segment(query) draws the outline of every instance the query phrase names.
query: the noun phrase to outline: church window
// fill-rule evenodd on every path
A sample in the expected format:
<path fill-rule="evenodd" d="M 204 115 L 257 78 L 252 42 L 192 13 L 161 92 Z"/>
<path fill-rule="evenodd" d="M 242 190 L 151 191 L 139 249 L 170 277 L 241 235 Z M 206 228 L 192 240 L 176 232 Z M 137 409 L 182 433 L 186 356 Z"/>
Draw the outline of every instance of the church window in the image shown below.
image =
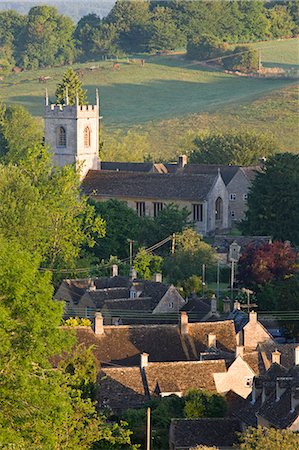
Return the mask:
<path fill-rule="evenodd" d="M 195 222 L 202 222 L 203 220 L 203 205 L 201 204 L 192 204 L 193 220 Z"/>
<path fill-rule="evenodd" d="M 153 203 L 154 209 L 154 217 L 157 217 L 160 211 L 161 212 L 163 208 L 163 206 L 164 206 L 162 202 L 155 202 Z"/>
<path fill-rule="evenodd" d="M 145 202 L 136 202 L 136 210 L 137 214 L 141 217 L 145 216 Z"/>
<path fill-rule="evenodd" d="M 91 132 L 89 127 L 87 127 L 89 126 L 85 127 L 84 132 L 84 147 L 90 147 L 91 145 Z"/>
<path fill-rule="evenodd" d="M 66 147 L 66 131 L 64 127 L 61 126 L 57 128 L 57 132 L 56 136 L 57 144 L 58 147 Z"/>
<path fill-rule="evenodd" d="M 219 197 L 218 197 L 215 203 L 215 220 L 218 221 L 222 221 L 223 215 L 223 202 L 221 198 Z"/>

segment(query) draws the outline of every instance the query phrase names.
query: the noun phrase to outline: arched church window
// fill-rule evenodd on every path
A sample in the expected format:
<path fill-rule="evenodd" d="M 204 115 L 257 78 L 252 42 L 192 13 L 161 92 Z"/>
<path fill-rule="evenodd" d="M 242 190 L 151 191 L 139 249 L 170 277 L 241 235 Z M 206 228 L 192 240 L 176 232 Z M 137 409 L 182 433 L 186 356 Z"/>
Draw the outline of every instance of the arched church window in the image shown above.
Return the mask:
<path fill-rule="evenodd" d="M 85 127 L 84 132 L 84 147 L 90 147 L 91 145 L 91 132 L 89 127 Z"/>
<path fill-rule="evenodd" d="M 60 147 L 66 147 L 66 131 L 64 127 L 61 126 L 57 128 L 56 132 L 56 136 L 57 146 Z"/>
<path fill-rule="evenodd" d="M 221 198 L 222 197 L 218 197 L 215 203 L 215 220 L 218 221 L 222 221 L 223 213 L 223 202 Z"/>

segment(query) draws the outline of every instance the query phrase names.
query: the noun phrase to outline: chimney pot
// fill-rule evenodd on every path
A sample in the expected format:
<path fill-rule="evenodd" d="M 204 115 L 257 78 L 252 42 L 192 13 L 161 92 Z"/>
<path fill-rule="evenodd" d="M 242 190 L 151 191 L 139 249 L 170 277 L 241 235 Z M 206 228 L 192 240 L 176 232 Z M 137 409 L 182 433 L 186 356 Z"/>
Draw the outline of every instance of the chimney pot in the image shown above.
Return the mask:
<path fill-rule="evenodd" d="M 240 310 L 241 309 L 241 305 L 240 302 L 236 301 L 234 303 L 234 310 Z"/>
<path fill-rule="evenodd" d="M 148 360 L 149 354 L 148 354 L 144 352 L 140 355 L 140 366 L 142 370 L 143 368 L 148 366 Z"/>
<path fill-rule="evenodd" d="M 281 364 L 281 354 L 280 352 L 276 350 L 277 351 L 272 352 L 272 364 L 274 363 Z"/>
<path fill-rule="evenodd" d="M 251 311 L 249 314 L 249 321 L 252 323 L 256 323 L 257 321 L 257 313 L 255 311 Z"/>
<path fill-rule="evenodd" d="M 188 334 L 188 316 L 186 311 L 181 311 L 180 319 L 181 333 L 182 335 L 187 334 Z"/>
<path fill-rule="evenodd" d="M 103 335 L 104 333 L 104 320 L 102 315 L 101 312 L 96 312 L 95 317 L 95 334 L 98 335 Z"/>
<path fill-rule="evenodd" d="M 208 336 L 208 346 L 209 348 L 216 347 L 216 334 L 214 333 L 209 333 Z"/>
<path fill-rule="evenodd" d="M 186 167 L 185 166 L 187 163 L 187 155 L 180 155 L 178 158 L 178 164 L 180 168 Z"/>
<path fill-rule="evenodd" d="M 154 277 L 154 281 L 157 282 L 162 283 L 162 274 L 160 273 L 155 273 L 153 279 Z"/>
<path fill-rule="evenodd" d="M 224 298 L 223 301 L 223 311 L 226 315 L 227 314 L 231 312 L 231 300 L 228 298 Z"/>
<path fill-rule="evenodd" d="M 215 296 L 215 295 L 214 293 L 211 299 L 211 313 L 217 313 L 217 300 Z"/>
<path fill-rule="evenodd" d="M 114 277 L 118 276 L 118 266 L 117 264 L 113 264 L 112 267 L 112 277 Z"/>
<path fill-rule="evenodd" d="M 299 365 L 299 345 L 295 347 L 295 365 Z"/>
<path fill-rule="evenodd" d="M 130 276 L 131 280 L 137 279 L 137 272 L 134 268 L 133 266 L 130 271 Z"/>

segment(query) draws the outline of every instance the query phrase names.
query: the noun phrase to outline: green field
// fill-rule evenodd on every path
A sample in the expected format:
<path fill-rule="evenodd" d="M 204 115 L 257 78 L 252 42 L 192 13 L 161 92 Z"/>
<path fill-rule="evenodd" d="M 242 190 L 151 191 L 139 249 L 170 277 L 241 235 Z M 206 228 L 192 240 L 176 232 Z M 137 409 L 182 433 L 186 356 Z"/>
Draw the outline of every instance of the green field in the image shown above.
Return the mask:
<path fill-rule="evenodd" d="M 149 133 L 151 152 L 157 158 L 172 158 L 179 150 L 179 142 L 186 131 L 207 128 L 224 128 L 245 126 L 275 131 L 285 150 L 299 151 L 296 136 L 298 129 L 295 109 L 297 96 L 294 79 L 260 79 L 239 77 L 186 62 L 182 55 L 170 55 L 166 57 L 157 56 L 147 57 L 145 66 L 141 67 L 139 61 L 129 62 L 125 60 L 120 62 L 120 70 L 112 71 L 112 61 L 93 62 L 74 66 L 84 68 L 83 84 L 88 91 L 89 100 L 93 101 L 94 89 L 99 87 L 101 96 L 101 109 L 105 134 L 109 136 L 117 130 L 124 132 L 131 129 Z M 53 101 L 55 86 L 60 81 L 66 67 L 32 71 L 9 75 L 0 83 L 0 94 L 2 101 L 10 103 L 21 103 L 32 113 L 37 116 L 42 116 L 44 91 L 46 86 Z M 260 43 L 255 45 L 262 50 L 262 59 L 265 65 L 278 65 L 274 61 L 293 67 L 299 65 L 298 54 L 299 38 L 294 40 Z M 39 75 L 50 76 L 51 80 L 46 84 L 38 83 Z M 98 68 L 93 71 L 86 70 L 93 64 Z"/>

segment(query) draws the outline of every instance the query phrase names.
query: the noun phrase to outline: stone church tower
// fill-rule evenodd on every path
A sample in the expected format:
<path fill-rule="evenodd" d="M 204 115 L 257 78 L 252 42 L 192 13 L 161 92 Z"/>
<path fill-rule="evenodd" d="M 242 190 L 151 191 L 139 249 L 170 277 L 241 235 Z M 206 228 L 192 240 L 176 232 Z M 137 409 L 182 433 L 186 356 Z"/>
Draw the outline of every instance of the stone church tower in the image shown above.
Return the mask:
<path fill-rule="evenodd" d="M 53 160 L 55 165 L 61 167 L 66 165 L 75 163 L 77 168 L 80 172 L 81 179 L 84 178 L 89 169 L 98 169 L 99 151 L 99 100 L 98 91 L 96 91 L 96 105 L 79 105 L 78 99 L 74 106 L 69 105 L 66 98 L 66 105 L 49 104 L 48 96 L 46 93 L 44 114 L 45 128 L 45 144 L 49 145 L 53 152 Z"/>

